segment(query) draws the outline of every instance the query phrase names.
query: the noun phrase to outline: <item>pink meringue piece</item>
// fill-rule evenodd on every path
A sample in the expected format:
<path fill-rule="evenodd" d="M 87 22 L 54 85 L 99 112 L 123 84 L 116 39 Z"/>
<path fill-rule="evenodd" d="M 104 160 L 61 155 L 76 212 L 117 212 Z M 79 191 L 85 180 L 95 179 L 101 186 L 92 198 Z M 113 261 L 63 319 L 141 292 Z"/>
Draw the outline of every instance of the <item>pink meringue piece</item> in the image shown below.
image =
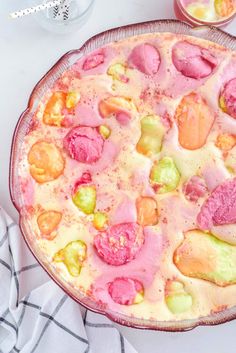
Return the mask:
<path fill-rule="evenodd" d="M 175 66 L 177 70 L 181 72 L 183 75 L 191 78 L 198 79 L 206 77 L 210 75 L 217 64 L 217 60 L 208 50 L 196 45 L 191 44 L 186 41 L 181 41 L 174 45 L 172 52 L 172 59 Z"/>
<path fill-rule="evenodd" d="M 216 187 L 209 197 L 204 203 L 197 217 L 197 222 L 199 227 L 203 230 L 207 230 L 211 229 L 213 225 L 216 226 L 218 225 L 231 224 L 236 222 L 236 178 L 225 181 L 225 182 L 220 185 Z"/>
<path fill-rule="evenodd" d="M 205 183 L 203 179 L 198 176 L 194 175 L 196 176 L 192 176 L 183 186 L 183 192 L 187 200 L 194 202 L 198 201 L 198 199 L 204 196 L 207 190 L 206 184 Z"/>
<path fill-rule="evenodd" d="M 157 73 L 160 65 L 160 61 L 161 61 L 159 52 L 153 45 L 146 43 L 137 46 L 133 49 L 128 59 L 128 63 L 130 67 L 138 69 L 138 70 L 147 75 L 153 75 Z"/>
<path fill-rule="evenodd" d="M 64 138 L 63 144 L 65 149 L 71 158 L 83 163 L 93 163 L 100 159 L 103 149 L 104 141 L 102 137 L 95 128 L 82 126 L 78 126 L 70 130 L 70 131 Z"/>
<path fill-rule="evenodd" d="M 99 256 L 107 263 L 111 265 L 117 266 L 122 265 L 134 259 L 141 248 L 144 242 L 144 234 L 142 228 L 135 223 L 121 223 L 123 224 L 118 224 L 111 227 L 105 232 L 102 232 L 97 235 L 94 240 L 94 245 L 96 249 Z"/>

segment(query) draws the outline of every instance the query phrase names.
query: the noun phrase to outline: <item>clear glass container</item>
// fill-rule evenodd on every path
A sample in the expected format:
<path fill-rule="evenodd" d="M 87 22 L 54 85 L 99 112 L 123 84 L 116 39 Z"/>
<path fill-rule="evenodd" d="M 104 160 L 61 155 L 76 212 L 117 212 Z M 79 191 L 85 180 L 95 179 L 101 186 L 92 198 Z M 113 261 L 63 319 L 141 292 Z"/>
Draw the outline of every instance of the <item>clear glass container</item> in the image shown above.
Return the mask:
<path fill-rule="evenodd" d="M 87 20 L 92 10 L 93 6 L 95 0 L 64 0 L 60 5 L 38 12 L 33 15 L 38 23 L 45 29 L 53 32 L 61 34 L 74 32 L 80 28 Z M 35 6 L 49 2 L 49 0 L 28 0 L 28 5 L 31 7 Z"/>
<path fill-rule="evenodd" d="M 235 9 L 230 16 L 226 17 L 222 17 L 222 18 L 216 21 L 202 20 L 198 19 L 187 12 L 186 8 L 183 4 L 183 0 L 174 0 L 174 9 L 176 16 L 179 20 L 181 20 L 185 21 L 194 26 L 205 25 L 214 26 L 219 28 L 223 28 L 226 26 L 235 18 L 236 14 L 236 7 Z"/>

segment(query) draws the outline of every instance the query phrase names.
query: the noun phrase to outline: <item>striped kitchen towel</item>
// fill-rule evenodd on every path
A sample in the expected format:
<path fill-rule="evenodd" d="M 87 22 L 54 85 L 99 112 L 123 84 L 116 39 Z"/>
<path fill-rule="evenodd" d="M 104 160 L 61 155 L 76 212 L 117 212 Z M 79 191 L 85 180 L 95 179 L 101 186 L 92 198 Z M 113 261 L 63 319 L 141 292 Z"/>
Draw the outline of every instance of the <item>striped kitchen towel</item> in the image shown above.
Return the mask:
<path fill-rule="evenodd" d="M 87 311 L 81 307 L 63 292 L 48 276 L 35 260 L 24 242 L 17 224 L 0 208 L 0 353 L 55 353 L 138 353 L 114 326 L 112 322 L 103 316 Z"/>

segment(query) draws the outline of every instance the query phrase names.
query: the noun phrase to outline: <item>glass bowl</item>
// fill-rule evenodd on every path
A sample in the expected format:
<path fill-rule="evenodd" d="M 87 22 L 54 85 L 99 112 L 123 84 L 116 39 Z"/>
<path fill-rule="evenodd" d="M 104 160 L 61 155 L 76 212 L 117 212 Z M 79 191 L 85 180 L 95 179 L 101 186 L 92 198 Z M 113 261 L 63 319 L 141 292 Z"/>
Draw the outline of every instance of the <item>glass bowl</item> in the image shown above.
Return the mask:
<path fill-rule="evenodd" d="M 181 20 L 185 21 L 194 26 L 206 25 L 213 26 L 220 28 L 222 28 L 226 26 L 235 18 L 236 14 L 236 9 L 229 17 L 225 17 L 221 19 L 223 20 L 213 21 L 206 21 L 198 19 L 192 16 L 188 13 L 183 5 L 181 0 L 174 0 L 174 9 L 176 16 L 179 20 Z"/>
<path fill-rule="evenodd" d="M 72 298 L 77 302 L 87 308 L 95 312 L 105 315 L 112 320 L 117 323 L 135 328 L 170 331 L 183 331 L 192 329 L 197 326 L 202 325 L 213 325 L 225 322 L 236 318 L 236 306 L 208 316 L 190 320 L 172 321 L 161 321 L 138 319 L 134 317 L 130 317 L 107 309 L 84 295 L 71 285 L 58 276 L 54 268 L 47 262 L 45 257 L 39 250 L 34 240 L 29 226 L 22 211 L 23 201 L 19 186 L 19 182 L 20 176 L 18 172 L 18 167 L 20 155 L 20 151 L 23 139 L 29 128 L 34 114 L 41 98 L 44 94 L 53 84 L 63 72 L 84 55 L 110 42 L 145 33 L 166 32 L 195 36 L 215 42 L 232 50 L 236 50 L 236 38 L 214 27 L 203 27 L 193 28 L 187 24 L 176 20 L 160 20 L 131 25 L 109 30 L 94 36 L 90 39 L 79 49 L 71 51 L 65 54 L 38 83 L 33 90 L 30 96 L 27 107 L 20 117 L 14 133 L 11 150 L 10 171 L 10 191 L 12 201 L 19 213 L 20 219 L 20 227 L 24 238 L 29 248 L 37 260 L 54 281 Z"/>
<path fill-rule="evenodd" d="M 45 29 L 52 32 L 60 34 L 64 34 L 73 32 L 78 30 L 87 20 L 92 10 L 93 6 L 95 0 L 72 0 L 68 2 L 67 6 L 63 6 L 61 5 L 38 12 L 33 15 L 37 22 Z M 28 0 L 29 6 L 36 6 L 42 3 L 42 1 L 36 0 Z M 48 0 L 44 0 L 43 4 L 48 2 Z"/>

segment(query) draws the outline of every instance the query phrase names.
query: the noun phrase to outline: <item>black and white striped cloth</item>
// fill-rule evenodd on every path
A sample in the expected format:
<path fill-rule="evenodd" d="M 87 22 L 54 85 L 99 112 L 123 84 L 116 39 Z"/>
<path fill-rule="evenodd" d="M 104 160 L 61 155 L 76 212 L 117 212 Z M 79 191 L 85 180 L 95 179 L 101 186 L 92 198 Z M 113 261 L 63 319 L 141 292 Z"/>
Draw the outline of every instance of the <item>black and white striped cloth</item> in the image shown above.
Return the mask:
<path fill-rule="evenodd" d="M 50 353 L 54 352 L 59 353 L 138 353 L 115 327 L 111 321 L 101 315 L 86 311 L 64 293 L 48 276 L 35 260 L 23 240 L 19 228 L 0 207 L 0 353 Z"/>

